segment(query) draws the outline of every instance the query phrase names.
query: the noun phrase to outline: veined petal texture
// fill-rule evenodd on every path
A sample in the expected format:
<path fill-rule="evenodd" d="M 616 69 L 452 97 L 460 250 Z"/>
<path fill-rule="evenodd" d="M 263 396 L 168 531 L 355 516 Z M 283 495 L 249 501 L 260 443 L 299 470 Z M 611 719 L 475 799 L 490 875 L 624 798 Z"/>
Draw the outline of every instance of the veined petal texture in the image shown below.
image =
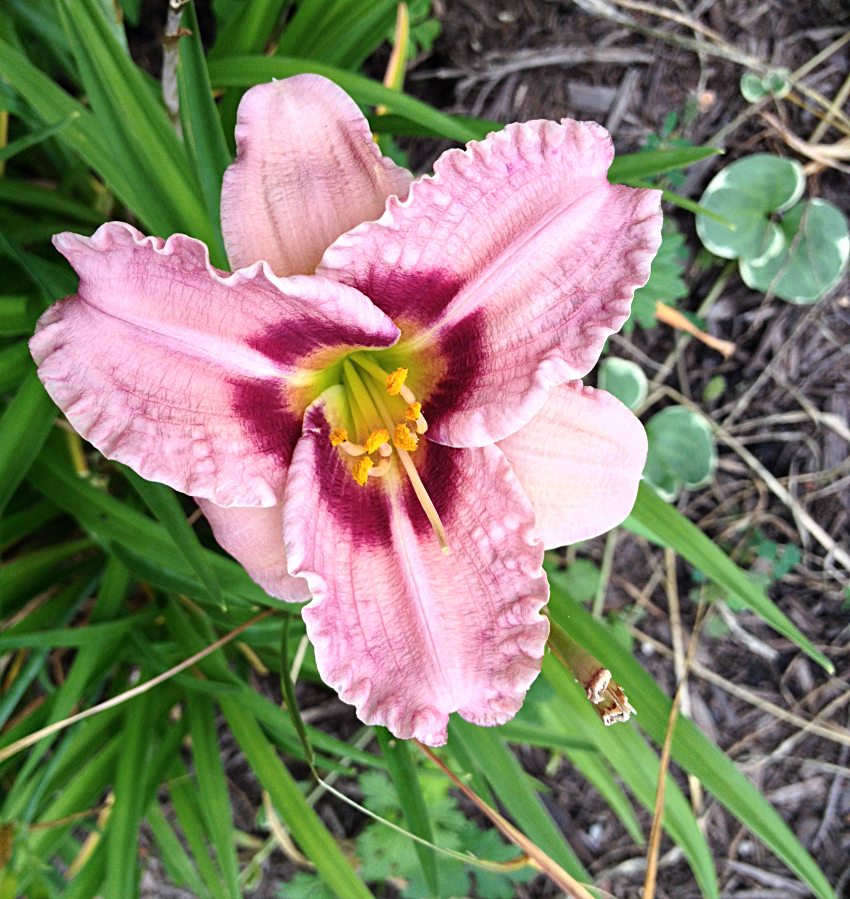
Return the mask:
<path fill-rule="evenodd" d="M 251 578 L 271 596 L 286 602 L 303 602 L 310 598 L 309 588 L 305 578 L 291 576 L 288 572 L 282 529 L 282 503 L 267 508 L 249 507 L 222 507 L 202 498 L 197 498 L 198 505 L 209 522 L 218 543 L 244 567 Z"/>
<path fill-rule="evenodd" d="M 314 599 L 302 612 L 323 679 L 352 704 L 363 722 L 386 725 L 395 735 L 437 745 L 445 743 L 448 714 L 454 711 L 478 725 L 496 725 L 513 717 L 538 671 L 549 626 L 539 611 L 548 598 L 548 585 L 541 568 L 543 548 L 533 531 L 533 512 L 504 456 L 495 446 L 459 450 L 424 441 L 415 454 L 419 473 L 444 523 L 451 552 L 444 555 L 408 480 L 397 465 L 379 482 L 360 487 L 328 438 L 337 421 L 338 388 L 331 388 L 307 411 L 303 435 L 292 458 L 284 505 L 284 533 L 291 573 L 307 577 Z"/>
<path fill-rule="evenodd" d="M 205 245 L 180 234 L 164 242 L 122 223 L 108 223 L 90 238 L 64 233 L 53 240 L 80 276 L 79 293 L 52 306 L 42 317 L 30 346 L 46 389 L 77 431 L 110 458 L 126 463 L 144 477 L 226 506 L 274 506 L 282 497 L 287 465 L 300 432 L 303 410 L 320 391 L 311 381 L 334 359 L 358 347 L 369 348 L 391 346 L 399 334 L 392 322 L 363 295 L 334 281 L 312 277 L 277 278 L 263 262 L 229 275 L 210 267 Z"/>
<path fill-rule="evenodd" d="M 535 511 L 537 530 L 547 549 L 565 545 L 596 536 L 619 524 L 628 516 L 634 504 L 647 453 L 647 439 L 643 426 L 626 406 L 607 392 L 584 386 L 579 380 L 552 388 L 542 409 L 521 429 L 498 444 L 510 462 Z"/>
<path fill-rule="evenodd" d="M 252 87 L 244 96 L 239 107 L 236 134 L 238 158 L 225 174 L 221 202 L 222 231 L 231 266 L 235 269 L 265 259 L 277 275 L 313 274 L 326 248 L 341 234 L 361 223 L 381 217 L 388 196 L 406 197 L 412 175 L 381 155 L 372 138 L 368 123 L 353 100 L 331 81 L 317 75 L 306 74 Z"/>
<path fill-rule="evenodd" d="M 398 346 L 440 358 L 443 370 L 435 384 L 412 384 L 429 409 L 430 438 L 454 446 L 484 445 L 513 433 L 542 407 L 549 387 L 585 375 L 596 362 L 606 337 L 627 319 L 634 290 L 646 282 L 660 239 L 660 192 L 608 184 L 606 173 L 614 154 L 609 135 L 597 124 L 564 120 L 560 123 L 540 121 L 511 125 L 464 150 L 449 150 L 435 164 L 435 176 L 416 179 L 405 202 L 389 199 L 383 218 L 343 234 L 326 252 L 318 271 L 364 292 L 399 325 L 403 335 Z"/>

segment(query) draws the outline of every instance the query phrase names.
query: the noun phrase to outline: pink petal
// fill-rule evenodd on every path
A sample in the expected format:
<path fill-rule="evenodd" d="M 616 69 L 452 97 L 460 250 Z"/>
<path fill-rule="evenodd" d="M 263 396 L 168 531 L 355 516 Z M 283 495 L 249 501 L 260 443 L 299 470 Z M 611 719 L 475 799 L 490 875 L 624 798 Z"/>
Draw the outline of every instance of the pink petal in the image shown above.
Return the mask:
<path fill-rule="evenodd" d="M 437 745 L 445 743 L 448 714 L 454 711 L 474 723 L 493 726 L 513 717 L 538 671 L 549 627 L 539 613 L 549 594 L 541 567 L 543 548 L 533 535 L 533 513 L 502 453 L 495 446 L 458 450 L 425 441 L 412 456 L 446 528 L 451 553 L 444 556 L 408 481 L 395 458 L 390 473 L 361 487 L 354 482 L 349 466 L 329 443 L 330 429 L 342 421 L 338 405 L 341 388 L 331 388 L 307 411 L 303 436 L 294 453 L 284 502 L 284 533 L 291 573 L 306 576 L 314 599 L 302 612 L 323 679 L 357 708 L 358 716 L 366 723 L 386 725 L 395 735 Z"/>
<path fill-rule="evenodd" d="M 270 595 L 286 602 L 303 602 L 311 597 L 306 579 L 292 576 L 288 573 L 282 530 L 282 503 L 267 508 L 247 507 L 222 507 L 199 497 L 197 502 L 211 526 L 218 543 L 245 568 L 250 577 Z"/>
<path fill-rule="evenodd" d="M 354 347 L 387 347 L 399 334 L 390 320 L 358 292 L 321 278 L 277 279 L 263 263 L 227 276 L 210 266 L 205 245 L 179 234 L 166 241 L 144 236 L 127 224 L 110 222 L 89 239 L 66 233 L 55 237 L 55 243 L 80 275 L 79 293 L 54 305 L 44 314 L 30 346 L 49 394 L 65 413 L 73 426 L 108 457 L 124 462 L 144 476 L 222 505 L 272 506 L 282 498 L 286 467 L 300 432 L 303 410 L 323 388 L 314 384 L 316 372 Z"/>
<path fill-rule="evenodd" d="M 550 386 L 585 375 L 597 360 L 606 337 L 626 320 L 634 290 L 645 283 L 661 236 L 660 192 L 608 184 L 606 172 L 614 155 L 610 137 L 599 125 L 565 120 L 560 124 L 542 121 L 512 125 L 463 151 L 450 150 L 435 163 L 435 177 L 415 180 L 406 202 L 391 199 L 380 221 L 364 224 L 339 238 L 326 252 L 318 271 L 360 289 L 394 320 L 403 331 L 399 348 L 422 354 L 422 363 L 436 351 L 443 359 L 443 371 L 436 383 L 410 381 L 427 402 L 429 437 L 453 446 L 484 445 L 516 431 L 542 407 Z"/>
<path fill-rule="evenodd" d="M 569 544 L 601 534 L 623 521 L 633 508 L 647 453 L 647 438 L 642 425 L 626 406 L 609 394 L 574 381 L 553 388 L 541 411 L 524 427 L 498 444 L 510 462 L 536 513 L 537 531 L 547 549 Z"/>
<path fill-rule="evenodd" d="M 222 229 L 231 266 L 236 269 L 264 259 L 279 276 L 313 273 L 325 250 L 338 236 L 358 224 L 382 216 L 388 195 L 406 196 L 412 175 L 379 154 L 366 121 L 356 104 L 332 82 L 318 75 L 306 74 L 256 86 L 245 94 L 239 106 L 236 134 L 238 158 L 225 174 L 221 202 Z"/>

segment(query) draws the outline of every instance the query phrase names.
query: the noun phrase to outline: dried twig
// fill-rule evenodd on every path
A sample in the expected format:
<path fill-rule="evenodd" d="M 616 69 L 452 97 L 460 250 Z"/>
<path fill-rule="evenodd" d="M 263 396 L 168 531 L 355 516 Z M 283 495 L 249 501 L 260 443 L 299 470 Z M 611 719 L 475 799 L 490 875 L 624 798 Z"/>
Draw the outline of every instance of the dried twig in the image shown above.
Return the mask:
<path fill-rule="evenodd" d="M 590 47 L 561 47 L 519 51 L 509 56 L 497 55 L 485 57 L 481 68 L 443 68 L 427 71 L 410 73 L 409 80 L 441 79 L 466 79 L 473 82 L 480 81 L 498 80 L 512 73 L 548 66 L 568 67 L 590 63 L 617 65 L 649 64 L 655 59 L 651 52 L 626 48 L 588 46 Z"/>
<path fill-rule="evenodd" d="M 799 716 L 764 698 L 747 688 L 728 680 L 694 659 L 689 667 L 695 676 L 714 684 L 730 694 L 766 712 L 779 720 L 811 733 L 850 747 L 850 731 L 835 725 L 829 726 Z M 629 629 L 637 639 L 650 645 L 661 655 L 673 659 L 675 653 L 668 647 L 634 626 Z"/>
<path fill-rule="evenodd" d="M 817 523 L 803 506 L 792 496 L 784 485 L 744 446 L 723 427 L 705 414 L 700 407 L 679 392 L 667 387 L 661 387 L 660 392 L 691 409 L 704 418 L 719 439 L 732 449 L 765 483 L 769 490 L 781 500 L 790 510 L 798 525 L 808 531 L 834 559 L 850 573 L 850 554 L 842 547 Z"/>

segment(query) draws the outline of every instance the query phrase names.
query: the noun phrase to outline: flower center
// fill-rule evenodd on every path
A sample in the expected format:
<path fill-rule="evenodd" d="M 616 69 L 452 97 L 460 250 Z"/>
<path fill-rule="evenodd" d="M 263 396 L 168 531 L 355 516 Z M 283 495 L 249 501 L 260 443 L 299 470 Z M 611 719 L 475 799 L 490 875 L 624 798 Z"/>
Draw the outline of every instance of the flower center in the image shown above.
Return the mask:
<path fill-rule="evenodd" d="M 358 440 L 352 440 L 345 428 L 335 429 L 330 436 L 330 443 L 352 459 L 351 473 L 357 484 L 365 487 L 370 478 L 379 478 L 388 474 L 394 457 L 398 458 L 435 533 L 444 554 L 449 553 L 445 531 L 437 511 L 410 456 L 418 448 L 420 436 L 428 430 L 421 405 L 405 382 L 409 370 L 400 367 L 388 373 L 365 353 L 353 353 L 342 363 L 343 382 Z"/>

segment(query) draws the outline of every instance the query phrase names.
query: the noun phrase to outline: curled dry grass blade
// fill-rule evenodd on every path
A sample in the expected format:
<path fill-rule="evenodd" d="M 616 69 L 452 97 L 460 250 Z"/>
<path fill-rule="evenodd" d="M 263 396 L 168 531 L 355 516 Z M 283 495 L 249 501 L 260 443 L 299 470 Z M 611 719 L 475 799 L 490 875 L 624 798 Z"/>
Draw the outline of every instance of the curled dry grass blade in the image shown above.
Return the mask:
<path fill-rule="evenodd" d="M 494 809 L 485 802 L 469 787 L 460 780 L 430 748 L 414 740 L 420 749 L 463 793 L 484 814 L 491 820 L 504 836 L 520 848 L 529 859 L 529 863 L 546 874 L 573 899 L 596 899 L 585 886 L 577 881 L 522 833 Z"/>

